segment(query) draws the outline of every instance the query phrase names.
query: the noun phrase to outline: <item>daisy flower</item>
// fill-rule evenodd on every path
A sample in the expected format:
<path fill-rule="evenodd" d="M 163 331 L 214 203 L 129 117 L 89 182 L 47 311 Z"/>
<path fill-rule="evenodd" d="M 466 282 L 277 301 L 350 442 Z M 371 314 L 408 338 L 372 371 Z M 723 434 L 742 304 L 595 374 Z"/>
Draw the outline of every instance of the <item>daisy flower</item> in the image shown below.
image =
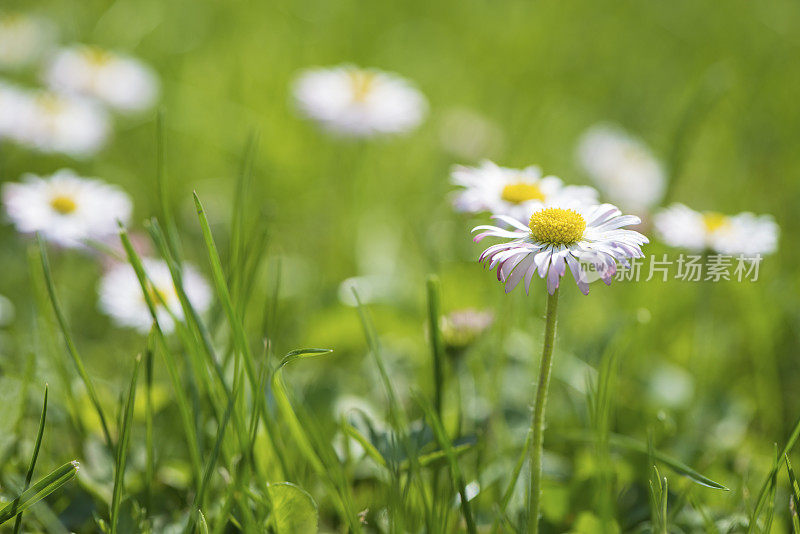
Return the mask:
<path fill-rule="evenodd" d="M 104 110 L 92 102 L 82 98 L 43 91 L 34 94 L 20 104 L 18 111 L 19 121 L 16 125 L 12 136 L 16 141 L 41 151 L 62 153 L 75 157 L 87 157 L 98 151 L 106 142 L 110 133 L 110 125 L 108 116 Z"/>
<path fill-rule="evenodd" d="M 624 266 L 629 265 L 628 259 L 643 257 L 640 246 L 649 242 L 643 234 L 622 227 L 641 223 L 639 217 L 621 214 L 620 210 L 611 204 L 589 206 L 577 206 L 568 208 L 554 207 L 540 208 L 531 215 L 527 226 L 513 217 L 499 215 L 494 217 L 509 225 L 513 229 L 505 229 L 488 225 L 477 226 L 473 231 L 482 231 L 473 240 L 478 242 L 487 237 L 497 237 L 511 240 L 487 248 L 478 259 L 492 269 L 496 267 L 498 279 L 505 284 L 506 294 L 514 289 L 524 278 L 526 294 L 529 290 L 534 273 L 547 280 L 547 291 L 552 295 L 559 286 L 561 279 L 568 267 L 583 294 L 588 294 L 591 270 L 596 270 L 597 277 L 609 284 L 616 271 L 617 260 Z"/>
<path fill-rule="evenodd" d="M 152 325 L 152 319 L 140 284 L 132 265 L 125 263 L 119 263 L 110 269 L 101 280 L 99 290 L 99 308 L 119 326 L 132 328 L 144 333 L 148 332 Z M 174 319 L 183 320 L 183 313 L 179 298 L 166 262 L 160 260 L 145 258 L 142 262 L 150 284 L 150 295 L 155 306 L 159 324 L 165 333 L 173 332 L 175 325 Z M 191 304 L 200 314 L 209 308 L 211 301 L 211 291 L 206 281 L 193 266 L 187 264 L 182 267 L 183 288 Z"/>
<path fill-rule="evenodd" d="M 538 166 L 531 166 L 521 169 L 501 167 L 486 159 L 477 167 L 455 166 L 451 174 L 451 181 L 464 189 L 456 194 L 453 203 L 457 211 L 473 213 L 488 211 L 496 215 L 504 215 L 520 220 L 527 220 L 534 211 L 545 206 L 557 205 L 563 207 L 583 204 L 592 205 L 597 204 L 597 193 L 593 188 L 586 186 L 565 186 L 561 180 L 554 176 L 543 176 Z"/>
<path fill-rule="evenodd" d="M 46 83 L 54 90 L 96 98 L 120 112 L 135 112 L 149 109 L 154 103 L 158 94 L 158 80 L 152 69 L 136 59 L 92 46 L 76 45 L 58 50 L 51 59 L 46 68 L 43 76 Z"/>
<path fill-rule="evenodd" d="M 589 129 L 580 139 L 577 151 L 579 162 L 601 191 L 612 201 L 627 209 L 637 212 L 643 212 L 660 201 L 665 191 L 666 181 L 664 169 L 644 143 L 630 136 L 620 128 L 606 125 L 597 125 Z"/>
<path fill-rule="evenodd" d="M 39 59 L 55 40 L 55 31 L 52 24 L 41 18 L 20 13 L 2 13 L 0 17 L 0 69 L 16 69 L 30 64 Z"/>
<path fill-rule="evenodd" d="M 132 203 L 127 194 L 119 188 L 95 179 L 84 178 L 67 169 L 63 169 L 50 176 L 42 177 L 31 174 L 23 175 L 23 183 L 7 183 L 2 186 L 2 199 L 8 217 L 19 232 L 28 233 L 39 232 L 45 238 L 63 247 L 83 247 L 86 240 L 102 240 L 116 234 L 118 221 L 127 222 L 132 212 Z"/>
<path fill-rule="evenodd" d="M 451 354 L 458 355 L 480 338 L 491 326 L 495 320 L 493 312 L 473 309 L 461 309 L 441 317 L 440 328 L 445 348 Z"/>
<path fill-rule="evenodd" d="M 301 73 L 295 82 L 293 91 L 297 108 L 304 115 L 318 122 L 324 129 L 337 134 L 354 137 L 368 137 L 376 135 L 408 132 L 420 124 L 427 112 L 427 102 L 423 95 L 409 82 L 398 75 L 373 69 L 362 69 L 348 65 L 329 68 L 310 69 Z"/>
<path fill-rule="evenodd" d="M 714 212 L 697 212 L 682 204 L 676 203 L 664 209 L 655 215 L 654 220 L 655 228 L 659 236 L 666 244 L 699 252 L 708 250 L 720 254 L 753 256 L 775 252 L 780 229 L 771 216 L 767 215 L 758 216 L 747 212 L 729 216 Z"/>

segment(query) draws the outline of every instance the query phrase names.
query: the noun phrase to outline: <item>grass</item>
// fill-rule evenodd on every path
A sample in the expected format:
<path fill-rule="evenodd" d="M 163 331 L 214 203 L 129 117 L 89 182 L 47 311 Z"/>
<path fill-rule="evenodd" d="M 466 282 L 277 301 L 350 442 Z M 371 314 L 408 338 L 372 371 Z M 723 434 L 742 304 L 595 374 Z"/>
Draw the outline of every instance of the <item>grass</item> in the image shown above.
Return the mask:
<path fill-rule="evenodd" d="M 474 261 L 478 253 L 467 232 L 478 220 L 452 213 L 449 203 L 448 168 L 472 160 L 446 152 L 439 139 L 452 109 L 473 109 L 496 124 L 503 136 L 492 157 L 511 167 L 534 163 L 574 184 L 588 183 L 574 159 L 575 142 L 584 129 L 598 121 L 614 121 L 646 140 L 670 170 L 669 199 L 702 209 L 772 213 L 782 228 L 780 252 L 766 259 L 756 283 L 691 284 L 673 280 L 596 286 L 587 298 L 567 283 L 562 289 L 545 441 L 541 532 L 797 532 L 796 442 L 800 433 L 800 373 L 797 350 L 800 173 L 797 43 L 797 2 L 623 1 L 381 2 L 154 0 L 86 1 L 10 0 L 9 7 L 39 12 L 57 21 L 63 38 L 127 50 L 155 66 L 162 80 L 161 111 L 116 119 L 114 141 L 96 157 L 83 160 L 39 154 L 6 143 L 0 147 L 0 179 L 14 182 L 27 172 L 50 173 L 64 166 L 123 186 L 135 198 L 135 222 L 121 234 L 122 254 L 147 286 L 138 241 L 166 261 L 179 288 L 185 263 L 197 265 L 214 287 L 214 307 L 200 315 L 180 292 L 182 320 L 170 335 L 155 321 L 149 336 L 116 327 L 97 310 L 96 288 L 104 256 L 55 249 L 0 226 L 0 290 L 16 311 L 0 328 L 0 520 L 22 532 L 263 532 L 397 532 L 524 531 L 530 415 L 546 301 L 542 283 L 509 295 Z M 412 78 L 431 101 L 427 123 L 408 137 L 351 143 L 325 135 L 293 113 L 287 88 L 299 68 L 345 62 L 381 67 Z M 443 345 L 438 315 L 466 307 L 489 308 L 496 324 L 456 361 Z M 379 277 L 389 290 L 378 300 L 361 286 L 355 298 L 339 283 L 352 276 Z M 654 239 L 647 254 L 672 252 Z M 34 83 L 35 72 L 3 75 Z"/>

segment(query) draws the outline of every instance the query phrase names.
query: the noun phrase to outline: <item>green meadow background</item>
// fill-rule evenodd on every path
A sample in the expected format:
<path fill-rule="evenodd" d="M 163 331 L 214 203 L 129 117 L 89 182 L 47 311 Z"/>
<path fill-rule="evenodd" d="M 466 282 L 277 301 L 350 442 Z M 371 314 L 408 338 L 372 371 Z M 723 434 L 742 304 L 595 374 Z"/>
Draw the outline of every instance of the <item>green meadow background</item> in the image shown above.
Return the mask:
<path fill-rule="evenodd" d="M 434 398 L 433 355 L 426 335 L 428 275 L 437 277 L 442 313 L 470 306 L 493 311 L 496 324 L 459 360 L 445 360 L 443 425 L 450 439 L 467 444 L 457 451 L 461 480 L 481 486 L 469 505 L 480 532 L 514 532 L 523 511 L 524 484 L 520 483 L 504 514 L 497 512 L 527 434 L 543 326 L 545 286 L 535 281 L 528 297 L 519 289 L 510 295 L 475 261 L 480 251 L 468 231 L 483 220 L 452 213 L 448 173 L 453 164 L 478 162 L 450 155 L 440 143 L 445 119 L 453 109 L 469 109 L 496 123 L 503 137 L 489 156 L 504 166 L 538 165 L 569 183 L 589 183 L 575 160 L 575 143 L 585 128 L 600 121 L 616 122 L 645 141 L 669 169 L 669 198 L 697 209 L 772 214 L 782 229 L 779 249 L 763 261 L 758 282 L 687 283 L 682 281 L 596 284 L 586 297 L 565 277 L 561 299 L 545 445 L 544 532 L 746 532 L 761 486 L 767 483 L 767 505 L 751 531 L 792 532 L 791 491 L 784 457 L 776 458 L 800 417 L 798 207 L 800 203 L 800 4 L 792 0 L 442 1 L 437 2 L 144 0 L 4 1 L 2 8 L 44 15 L 57 23 L 63 43 L 90 43 L 129 53 L 152 65 L 161 76 L 167 210 L 175 220 L 183 256 L 211 279 L 211 266 L 192 197 L 195 190 L 205 209 L 227 275 L 237 271 L 233 222 L 242 214 L 242 248 L 254 258 L 249 290 L 234 291 L 234 303 L 257 369 L 274 369 L 285 353 L 301 347 L 331 348 L 332 354 L 289 365 L 283 375 L 287 391 L 325 472 L 317 472 L 271 390 L 266 401 L 278 445 L 260 424 L 253 449 L 258 476 L 241 467 L 246 456 L 230 427 L 215 450 L 225 404 L 193 382 L 188 346 L 174 336 L 168 339 L 190 402 L 203 465 L 213 458 L 201 510 L 212 532 L 313 531 L 312 516 L 323 532 L 460 532 L 467 527 L 457 499 L 459 480 L 441 453 L 427 464 L 423 457 L 440 449 L 421 406 Z M 0 290 L 16 311 L 0 332 L 0 491 L 10 501 L 24 478 L 38 427 L 44 383 L 50 386 L 47 419 L 34 481 L 71 459 L 82 463 L 77 478 L 25 513 L 23 532 L 97 532 L 110 521 L 115 465 L 47 300 L 36 244 L 5 223 L 0 230 Z M 54 283 L 76 344 L 104 407 L 116 442 L 126 426 L 130 441 L 118 531 L 180 532 L 191 513 L 190 529 L 203 530 L 194 510 L 197 488 L 162 347 L 155 353 L 152 385 L 154 476 L 146 477 L 145 373 L 141 370 L 132 420 L 119 417 L 145 336 L 117 328 L 98 311 L 96 289 L 103 267 L 94 256 L 49 248 Z M 291 104 L 290 84 L 300 69 L 344 63 L 381 68 L 411 78 L 430 101 L 430 115 L 418 130 L 406 136 L 358 141 L 336 139 L 297 115 Z M 0 146 L 0 176 L 4 182 L 65 167 L 124 186 L 136 203 L 130 233 L 146 235 L 143 220 L 163 216 L 157 182 L 156 113 L 115 119 L 114 138 L 100 154 L 86 160 L 39 154 L 11 145 Z M 340 298 L 340 283 L 353 276 L 384 277 L 389 287 L 382 298 L 364 305 L 380 340 L 382 362 L 412 431 L 369 437 L 390 465 L 384 468 L 371 456 L 337 462 L 327 446 L 344 441 L 335 407 L 342 397 L 360 397 L 385 429 L 391 420 L 385 388 L 352 301 Z M 240 352 L 218 299 L 206 321 L 229 385 L 234 383 L 233 354 Z M 265 484 L 286 481 L 306 491 L 291 514 Z M 392 469 L 403 434 L 416 444 L 424 465 Z M 248 139 L 255 135 L 251 177 L 243 200 L 235 200 Z M 668 481 L 666 518 L 659 518 L 660 484 L 651 495 L 653 462 Z M 248 421 L 258 403 L 246 387 L 232 409 Z M 342 512 L 337 495 L 348 495 L 365 525 Z M 649 232 L 648 254 L 673 253 Z M 728 491 L 697 485 L 699 473 L 727 487 Z M 694 479 L 677 471 L 675 460 L 691 467 Z M 12 78 L 33 85 L 34 72 Z"/>

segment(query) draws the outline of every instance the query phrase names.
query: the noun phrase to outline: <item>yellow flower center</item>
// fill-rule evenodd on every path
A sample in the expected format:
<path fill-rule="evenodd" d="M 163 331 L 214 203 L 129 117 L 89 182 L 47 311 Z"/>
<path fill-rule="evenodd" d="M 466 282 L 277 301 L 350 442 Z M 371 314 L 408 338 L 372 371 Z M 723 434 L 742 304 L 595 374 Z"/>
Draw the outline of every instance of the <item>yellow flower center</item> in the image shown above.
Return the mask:
<path fill-rule="evenodd" d="M 57 212 L 62 215 L 67 215 L 73 213 L 77 208 L 77 203 L 70 197 L 66 195 L 58 195 L 51 199 L 50 204 L 53 209 Z"/>
<path fill-rule="evenodd" d="M 58 115 L 64 108 L 64 99 L 53 93 L 40 93 L 36 99 L 37 103 L 45 114 L 52 116 Z"/>
<path fill-rule="evenodd" d="M 107 51 L 95 46 L 90 46 L 83 49 L 83 54 L 88 62 L 95 66 L 103 66 L 110 62 L 113 57 L 113 55 Z"/>
<path fill-rule="evenodd" d="M 637 146 L 629 146 L 624 149 L 623 153 L 626 158 L 630 160 L 635 161 L 643 160 L 647 159 L 647 153 Z"/>
<path fill-rule="evenodd" d="M 350 81 L 352 90 L 352 97 L 355 102 L 364 102 L 373 89 L 376 78 L 376 74 L 368 71 L 356 69 L 349 70 Z"/>
<path fill-rule="evenodd" d="M 536 200 L 543 201 L 545 196 L 537 185 L 523 182 L 517 182 L 505 186 L 501 194 L 502 200 L 515 204 L 519 204 L 531 200 Z"/>
<path fill-rule="evenodd" d="M 9 29 L 14 29 L 14 26 L 22 26 L 25 19 L 21 13 L 9 13 L 0 17 L 0 26 Z"/>
<path fill-rule="evenodd" d="M 155 306 L 164 305 L 167 301 L 167 297 L 164 290 L 151 285 L 148 288 L 148 295 L 151 301 Z"/>
<path fill-rule="evenodd" d="M 712 233 L 728 225 L 729 224 L 728 217 L 720 213 L 716 212 L 704 212 L 703 215 L 703 222 L 707 232 Z"/>
<path fill-rule="evenodd" d="M 532 236 L 537 241 L 557 245 L 563 245 L 575 243 L 581 238 L 586 227 L 586 223 L 583 217 L 573 209 L 547 208 L 533 214 L 530 219 L 529 226 Z"/>

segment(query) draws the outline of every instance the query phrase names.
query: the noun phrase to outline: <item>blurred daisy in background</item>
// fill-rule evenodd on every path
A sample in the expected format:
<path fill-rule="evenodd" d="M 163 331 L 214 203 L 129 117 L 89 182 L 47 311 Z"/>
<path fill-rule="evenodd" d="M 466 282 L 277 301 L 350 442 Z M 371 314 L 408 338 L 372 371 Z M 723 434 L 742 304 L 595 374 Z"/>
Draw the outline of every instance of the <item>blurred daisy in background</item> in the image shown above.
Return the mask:
<path fill-rule="evenodd" d="M 152 325 L 152 319 L 140 283 L 132 266 L 127 263 L 119 263 L 107 271 L 101 280 L 99 288 L 99 308 L 119 326 L 132 328 L 143 333 L 148 332 Z M 176 320 L 183 320 L 183 311 L 167 263 L 161 260 L 145 258 L 142 262 L 150 284 L 150 297 L 155 305 L 159 324 L 165 333 L 173 332 Z M 183 287 L 189 301 L 198 313 L 204 313 L 209 308 L 211 301 L 211 290 L 206 281 L 193 266 L 186 264 L 182 267 Z"/>
<path fill-rule="evenodd" d="M 491 311 L 468 308 L 454 311 L 441 317 L 440 324 L 442 339 L 447 353 L 453 356 L 457 356 L 461 354 L 472 345 L 490 328 L 494 321 L 494 315 Z"/>
<path fill-rule="evenodd" d="M 125 113 L 145 110 L 153 106 L 158 95 L 159 87 L 158 80 L 153 70 L 148 66 L 134 58 L 92 46 L 77 45 L 59 49 L 50 60 L 43 75 L 44 80 L 51 89 L 62 92 L 96 98 L 117 111 Z"/>
<path fill-rule="evenodd" d="M 527 220 L 533 212 L 545 206 L 556 205 L 567 207 L 584 204 L 592 205 L 597 203 L 597 191 L 588 186 L 565 186 L 561 180 L 554 176 L 543 176 L 538 166 L 531 166 L 521 169 L 501 167 L 486 159 L 478 167 L 456 166 L 451 173 L 451 183 L 464 188 L 455 195 L 453 203 L 456 210 L 471 213 L 487 211 L 495 215 L 505 215 L 520 220 Z"/>
<path fill-rule="evenodd" d="M 119 188 L 95 179 L 84 178 L 67 169 L 63 169 L 50 176 L 42 177 L 31 174 L 23 175 L 23 183 L 7 183 L 2 185 L 2 198 L 7 216 L 19 232 L 26 233 L 39 232 L 45 239 L 64 247 L 84 247 L 87 240 L 101 241 L 117 233 L 117 221 L 127 222 L 131 216 L 132 204 L 127 194 Z"/>
<path fill-rule="evenodd" d="M 504 136 L 501 128 L 489 119 L 469 109 L 456 108 L 445 111 L 439 127 L 439 139 L 443 149 L 452 155 L 458 158 L 472 161 L 497 155 L 503 147 L 504 141 Z"/>
<path fill-rule="evenodd" d="M 644 213 L 653 206 L 658 204 L 664 195 L 666 184 L 665 172 L 661 164 L 643 142 L 632 137 L 619 127 L 607 125 L 597 125 L 588 129 L 580 139 L 577 151 L 579 162 L 601 191 L 610 200 L 624 209 L 639 213 Z"/>
<path fill-rule="evenodd" d="M 694 252 L 709 251 L 729 255 L 745 255 L 770 254 L 776 250 L 779 233 L 779 228 L 772 217 L 768 215 L 758 216 L 747 212 L 729 216 L 714 212 L 701 212 L 695 211 L 682 204 L 676 203 L 658 212 L 654 218 L 655 228 L 660 239 L 670 246 L 684 248 Z"/>
<path fill-rule="evenodd" d="M 428 108 L 426 98 L 410 82 L 395 74 L 372 69 L 363 69 L 348 65 L 329 68 L 310 69 L 302 72 L 295 81 L 293 90 L 296 106 L 302 114 L 316 121 L 325 129 L 331 132 L 347 136 L 360 137 L 407 132 L 417 127 L 425 117 Z"/>
<path fill-rule="evenodd" d="M 99 106 L 89 100 L 45 91 L 40 91 L 26 96 L 24 100 L 18 102 L 17 122 L 10 135 L 15 141 L 43 152 L 55 152 L 62 153 L 75 157 L 87 157 L 92 155 L 104 146 L 110 135 L 110 121 L 106 112 Z"/>
<path fill-rule="evenodd" d="M 608 285 L 616 272 L 617 260 L 624 266 L 629 265 L 628 259 L 644 257 L 640 247 L 649 241 L 643 234 L 622 227 L 641 223 L 639 217 L 622 214 L 619 209 L 609 203 L 590 207 L 581 206 L 569 208 L 553 207 L 541 208 L 532 214 L 527 226 L 512 217 L 500 215 L 494 217 L 514 228 L 510 230 L 488 225 L 477 226 L 473 231 L 482 231 L 473 240 L 478 242 L 487 237 L 497 237 L 511 240 L 487 248 L 480 256 L 479 261 L 483 262 L 491 269 L 497 267 L 497 279 L 504 283 L 506 293 L 512 291 L 524 277 L 526 294 L 529 290 L 534 273 L 547 280 L 547 290 L 552 295 L 559 286 L 561 279 L 568 267 L 583 294 L 588 294 L 590 281 L 601 279 Z"/>
<path fill-rule="evenodd" d="M 56 31 L 54 26 L 46 20 L 38 17 L 21 13 L 0 13 L 0 69 L 17 69 L 31 64 L 40 59 L 47 50 L 52 46 L 56 39 Z"/>

